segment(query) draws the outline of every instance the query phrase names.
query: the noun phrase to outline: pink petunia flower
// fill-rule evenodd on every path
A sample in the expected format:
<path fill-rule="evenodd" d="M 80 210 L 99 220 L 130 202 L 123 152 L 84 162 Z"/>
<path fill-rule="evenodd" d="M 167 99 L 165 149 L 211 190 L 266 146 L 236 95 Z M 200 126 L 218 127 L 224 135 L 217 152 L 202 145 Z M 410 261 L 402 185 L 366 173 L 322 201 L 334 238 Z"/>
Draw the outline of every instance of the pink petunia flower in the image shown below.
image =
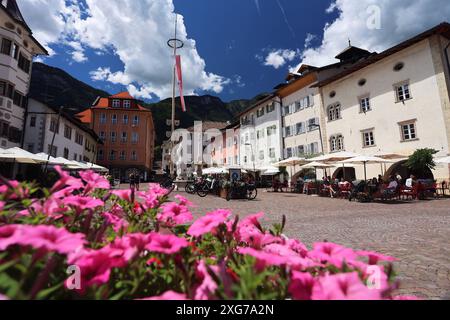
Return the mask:
<path fill-rule="evenodd" d="M 96 208 L 104 205 L 104 203 L 102 200 L 89 197 L 75 196 L 69 196 L 71 197 L 66 197 L 63 201 L 65 205 L 73 206 L 82 211 L 88 209 L 94 209 Z"/>
<path fill-rule="evenodd" d="M 175 199 L 177 199 L 178 200 L 180 205 L 190 207 L 194 207 L 194 204 L 190 201 L 184 197 L 180 195 L 175 195 Z"/>
<path fill-rule="evenodd" d="M 318 279 L 313 288 L 312 293 L 312 300 L 379 300 L 382 298 L 380 290 L 370 289 L 366 286 L 363 283 L 356 272 L 350 273 L 332 275 L 326 275 Z"/>
<path fill-rule="evenodd" d="M 157 233 L 150 233 L 150 242 L 146 245 L 146 249 L 152 252 L 161 253 L 169 255 L 177 253 L 182 249 L 188 247 L 189 245 L 188 241 L 184 238 L 180 238 L 174 235 L 165 235 Z"/>
<path fill-rule="evenodd" d="M 236 251 L 242 255 L 247 255 L 256 258 L 257 262 L 256 268 L 259 271 L 263 270 L 267 266 L 280 266 L 285 264 L 288 262 L 288 258 L 275 254 L 267 252 L 261 251 L 251 248 L 240 248 Z"/>
<path fill-rule="evenodd" d="M 4 201 L 0 201 L 0 211 L 3 211 L 4 208 L 6 203 Z"/>
<path fill-rule="evenodd" d="M 380 254 L 375 252 L 367 251 L 357 251 L 356 253 L 358 256 L 367 257 L 369 265 L 376 265 L 380 261 L 392 262 L 397 261 L 397 259 L 393 257 Z"/>
<path fill-rule="evenodd" d="M 197 267 L 196 273 L 201 283 L 195 290 L 195 300 L 209 300 L 214 298 L 214 294 L 218 287 L 217 283 L 213 279 L 209 273 L 207 267 L 206 263 L 202 259 Z M 209 266 L 209 267 L 216 275 L 219 271 L 219 266 Z"/>
<path fill-rule="evenodd" d="M 313 250 L 309 252 L 308 256 L 313 259 L 319 262 L 328 263 L 334 265 L 339 268 L 341 268 L 344 262 L 348 262 L 355 261 L 357 257 L 356 253 L 352 249 L 348 248 L 332 243 L 324 242 L 326 243 L 314 243 Z"/>
<path fill-rule="evenodd" d="M 219 226 L 224 223 L 231 216 L 231 212 L 227 210 L 219 210 L 209 213 L 195 221 L 188 231 L 187 234 L 195 237 L 199 237 L 205 234 L 212 232 Z"/>
<path fill-rule="evenodd" d="M 128 189 L 129 190 L 113 190 L 111 193 L 119 198 L 128 202 L 132 202 L 132 191 Z"/>
<path fill-rule="evenodd" d="M 181 294 L 173 291 L 168 291 L 163 294 L 159 296 L 152 297 L 141 299 L 138 300 L 157 300 L 176 301 L 181 301 L 188 300 L 186 295 L 185 294 Z"/>
<path fill-rule="evenodd" d="M 143 203 L 142 204 L 145 210 L 154 209 L 158 207 L 159 205 L 159 199 L 156 194 L 145 192 L 139 192 L 138 195 L 143 201 Z"/>
<path fill-rule="evenodd" d="M 110 213 L 104 212 L 106 213 L 102 213 L 103 216 L 108 224 L 112 225 L 114 231 L 117 233 L 121 230 L 124 230 L 128 228 L 129 224 L 127 221 L 114 215 Z"/>
<path fill-rule="evenodd" d="M 12 245 L 29 246 L 36 249 L 44 250 L 50 252 L 57 252 L 61 254 L 68 254 L 82 248 L 86 243 L 84 234 L 74 234 L 69 232 L 63 228 L 57 228 L 53 226 L 40 225 L 36 226 L 20 225 L 9 225 L 0 228 L 0 250 L 5 250 L 8 246 Z"/>
<path fill-rule="evenodd" d="M 168 190 L 162 187 L 158 184 L 156 184 L 152 183 L 154 184 L 149 184 L 149 186 L 148 193 L 157 196 L 158 198 L 166 196 L 169 192 Z"/>
<path fill-rule="evenodd" d="M 395 296 L 397 297 L 393 297 L 392 300 L 401 301 L 416 301 L 421 300 L 420 298 L 413 296 Z"/>
<path fill-rule="evenodd" d="M 315 284 L 315 280 L 310 273 L 293 271 L 292 275 L 291 280 L 289 287 L 289 292 L 295 300 L 311 300 L 313 288 Z"/>
<path fill-rule="evenodd" d="M 131 261 L 146 249 L 146 246 L 150 243 L 151 239 L 151 235 L 137 233 L 135 234 L 129 234 L 121 238 L 116 239 L 113 243 L 103 248 L 104 251 L 109 251 L 111 259 L 114 261 L 114 266 L 119 267 L 124 267 Z"/>
<path fill-rule="evenodd" d="M 51 189 L 52 193 L 55 192 L 59 191 L 65 187 L 68 186 L 72 187 L 75 190 L 83 187 L 83 184 L 81 180 L 73 177 L 69 174 L 66 172 L 62 170 L 60 166 L 55 166 L 55 170 L 57 171 L 60 176 L 60 178 Z"/>
<path fill-rule="evenodd" d="M 6 296 L 2 294 L 0 294 L 0 301 L 5 301 L 10 299 Z"/>
<path fill-rule="evenodd" d="M 86 194 L 93 190 L 98 189 L 102 189 L 109 190 L 110 188 L 110 182 L 100 175 L 94 172 L 94 171 L 89 170 L 87 171 L 81 171 L 79 174 L 83 181 L 85 181 L 87 184 L 84 191 Z"/>
<path fill-rule="evenodd" d="M 185 224 L 193 220 L 193 216 L 187 207 L 174 203 L 168 203 L 162 206 L 162 212 L 158 213 L 157 217 L 158 221 L 165 225 L 165 226 L 172 227 L 183 224 Z"/>

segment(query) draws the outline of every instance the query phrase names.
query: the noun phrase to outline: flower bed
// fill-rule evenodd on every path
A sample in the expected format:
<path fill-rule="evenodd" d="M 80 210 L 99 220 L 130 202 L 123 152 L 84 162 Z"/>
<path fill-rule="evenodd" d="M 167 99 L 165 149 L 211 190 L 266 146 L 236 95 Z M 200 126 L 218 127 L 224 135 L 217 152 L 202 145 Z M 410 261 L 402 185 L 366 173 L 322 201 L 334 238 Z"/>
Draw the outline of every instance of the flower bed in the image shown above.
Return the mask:
<path fill-rule="evenodd" d="M 316 243 L 310 250 L 297 239 L 288 239 L 282 234 L 285 222 L 267 229 L 261 225 L 262 213 L 240 219 L 227 210 L 216 210 L 194 221 L 190 208 L 194 205 L 181 196 L 176 196 L 174 202 L 169 202 L 167 191 L 156 185 L 150 185 L 149 191 L 133 193 L 129 190 L 110 190 L 109 181 L 91 171 L 81 172 L 79 180 L 56 167 L 61 179 L 49 190 L 42 190 L 30 184 L 20 184 L 14 181 L 4 181 L 0 188 L 0 299 L 169 299 L 173 300 L 196 299 L 292 299 L 309 300 L 348 299 L 404 299 L 409 297 L 394 297 L 393 292 L 398 286 L 391 264 L 394 258 L 371 252 L 362 252 L 331 243 Z"/>

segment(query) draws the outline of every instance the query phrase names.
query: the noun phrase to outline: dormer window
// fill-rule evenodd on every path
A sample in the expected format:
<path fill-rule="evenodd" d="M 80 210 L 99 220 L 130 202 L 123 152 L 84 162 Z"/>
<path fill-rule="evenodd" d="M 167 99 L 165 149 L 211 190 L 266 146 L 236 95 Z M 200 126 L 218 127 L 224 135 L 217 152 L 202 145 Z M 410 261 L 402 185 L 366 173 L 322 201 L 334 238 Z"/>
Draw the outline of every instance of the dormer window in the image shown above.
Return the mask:
<path fill-rule="evenodd" d="M 116 99 L 112 101 L 112 104 L 113 108 L 120 108 L 120 100 L 116 100 Z"/>
<path fill-rule="evenodd" d="M 130 109 L 131 107 L 131 101 L 129 100 L 124 100 L 123 105 L 124 108 L 126 109 Z"/>

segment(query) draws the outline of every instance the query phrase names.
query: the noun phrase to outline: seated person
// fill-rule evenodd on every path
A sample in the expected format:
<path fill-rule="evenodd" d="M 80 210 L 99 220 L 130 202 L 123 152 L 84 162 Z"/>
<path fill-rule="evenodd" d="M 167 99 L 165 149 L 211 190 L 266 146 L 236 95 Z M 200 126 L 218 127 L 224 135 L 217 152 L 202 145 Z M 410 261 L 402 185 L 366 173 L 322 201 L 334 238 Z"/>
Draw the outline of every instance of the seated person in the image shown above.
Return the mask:
<path fill-rule="evenodd" d="M 396 179 L 395 178 L 391 178 L 391 180 L 388 186 L 384 191 L 384 195 L 386 196 L 395 194 L 399 185 Z"/>
<path fill-rule="evenodd" d="M 416 180 L 414 175 L 411 175 L 409 179 L 406 180 L 405 185 L 407 188 L 412 189 L 416 183 Z"/>

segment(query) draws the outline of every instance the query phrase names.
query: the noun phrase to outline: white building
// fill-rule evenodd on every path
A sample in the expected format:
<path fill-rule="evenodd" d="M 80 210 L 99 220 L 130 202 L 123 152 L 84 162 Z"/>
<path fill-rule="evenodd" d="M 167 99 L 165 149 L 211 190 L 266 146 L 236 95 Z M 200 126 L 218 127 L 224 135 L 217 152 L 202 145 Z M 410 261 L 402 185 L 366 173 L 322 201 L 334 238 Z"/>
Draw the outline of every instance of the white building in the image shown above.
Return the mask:
<path fill-rule="evenodd" d="M 24 120 L 31 74 L 32 60 L 35 55 L 47 55 L 47 52 L 32 35 L 32 32 L 24 20 L 17 4 L 15 0 L 2 0 L 0 4 L 0 111 L 0 148 L 20 147 L 22 143 Z"/>
<path fill-rule="evenodd" d="M 281 115 L 281 101 L 276 95 L 272 94 L 263 98 L 255 104 L 240 114 L 240 121 L 241 125 L 240 130 L 240 166 L 250 169 L 263 170 L 268 167 L 279 161 L 283 158 L 282 152 Z"/>
<path fill-rule="evenodd" d="M 450 33 L 450 24 L 444 23 L 379 54 L 375 54 L 332 77 L 318 83 L 321 92 L 323 113 L 325 117 L 327 151 L 331 153 L 345 150 L 351 152 L 368 155 L 375 155 L 381 153 L 390 153 L 408 156 L 418 149 L 431 147 L 439 152 L 437 156 L 447 156 L 450 151 L 450 103 L 449 98 L 450 86 L 448 52 Z M 448 167 L 440 166 L 434 173 L 435 178 L 449 179 Z M 380 175 L 380 165 L 370 165 L 368 173 L 370 177 Z M 401 170 L 401 166 L 395 165 L 388 170 L 387 175 Z M 364 176 L 362 166 L 356 166 L 356 175 L 360 178 Z"/>
<path fill-rule="evenodd" d="M 30 152 L 35 153 L 43 152 L 51 155 L 54 157 L 62 157 L 71 160 L 89 162 L 95 163 L 97 146 L 100 141 L 99 137 L 95 133 L 95 132 L 86 126 L 77 119 L 62 111 L 58 126 L 58 118 L 59 110 L 48 106 L 40 102 L 33 99 L 29 99 L 27 121 L 25 130 L 24 149 Z M 53 137 L 54 141 L 52 146 Z"/>

